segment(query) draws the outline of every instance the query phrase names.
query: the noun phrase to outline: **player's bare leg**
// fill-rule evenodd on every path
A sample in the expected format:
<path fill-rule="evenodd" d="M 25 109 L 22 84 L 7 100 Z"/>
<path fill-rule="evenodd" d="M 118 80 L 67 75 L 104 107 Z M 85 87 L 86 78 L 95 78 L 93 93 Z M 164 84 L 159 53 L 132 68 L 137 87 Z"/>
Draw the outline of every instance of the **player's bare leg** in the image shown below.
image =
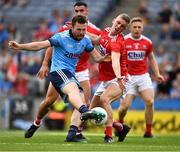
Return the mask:
<path fill-rule="evenodd" d="M 122 90 L 120 89 L 118 85 L 114 84 L 111 84 L 102 94 L 100 97 L 100 102 L 101 106 L 105 109 L 108 115 L 108 118 L 106 123 L 106 127 L 104 132 L 105 134 L 104 141 L 110 143 L 112 143 L 113 142 L 112 133 L 113 118 L 113 114 L 111 105 L 110 105 L 112 101 L 113 101 L 118 98 L 122 94 Z M 122 128 L 121 129 L 122 131 Z"/>
<path fill-rule="evenodd" d="M 91 101 L 90 108 L 91 109 L 95 107 L 102 107 L 102 105 L 100 103 L 100 96 L 96 95 L 94 95 Z"/>
<path fill-rule="evenodd" d="M 145 132 L 144 137 L 151 137 L 149 138 L 153 137 L 152 132 L 153 115 L 154 111 L 154 94 L 153 89 L 147 89 L 145 90 L 141 92 L 140 91 L 140 96 L 141 96 L 145 103 L 145 114 L 146 128 Z"/>
<path fill-rule="evenodd" d="M 55 102 L 59 95 L 57 91 L 55 89 L 51 83 L 50 82 L 48 89 L 47 94 L 45 98 L 41 103 L 39 107 L 38 114 L 37 112 L 37 117 L 35 118 L 40 119 L 41 119 L 48 113 L 49 109 L 54 102 Z"/>
<path fill-rule="evenodd" d="M 77 142 L 80 140 L 76 138 L 76 134 L 79 126 L 82 120 L 93 119 L 94 119 L 98 118 L 100 113 L 93 111 L 93 112 L 88 110 L 87 106 L 85 106 L 85 102 L 83 94 L 81 94 L 76 83 L 69 83 L 64 87 L 63 92 L 68 95 L 68 99 L 71 104 L 77 109 L 73 111 L 72 117 L 71 121 L 72 120 L 68 134 L 66 140 L 68 142 Z M 80 118 L 79 116 L 81 116 L 81 119 L 80 121 L 79 117 Z M 77 111 L 78 109 L 78 113 Z M 81 115 L 79 114 L 81 113 Z"/>
<path fill-rule="evenodd" d="M 131 104 L 134 97 L 134 95 L 132 94 L 127 94 L 124 99 L 122 99 L 118 110 L 119 118 L 119 122 L 122 123 L 124 122 L 124 117 L 125 117 L 129 107 Z"/>
<path fill-rule="evenodd" d="M 85 105 L 87 105 L 88 108 L 90 104 L 90 98 L 91 90 L 89 80 L 83 80 L 85 81 L 81 81 L 80 84 L 83 89 L 84 94 L 81 94 L 83 100 Z M 80 140 L 84 140 L 87 139 L 83 136 L 82 132 L 84 125 L 84 123 L 80 123 L 79 128 L 78 126 L 78 131 L 76 137 L 80 139 Z M 71 118 L 71 124 L 78 124 L 79 122 L 77 118 L 78 117 L 80 116 L 80 112 L 79 114 L 78 111 L 74 113 L 73 111 L 72 117 L 73 117 L 75 118 Z"/>
<path fill-rule="evenodd" d="M 71 140 L 71 139 L 77 141 L 77 142 L 83 140 L 83 139 L 78 137 L 81 135 L 77 135 L 78 129 L 82 122 L 80 119 L 80 112 L 76 109 L 74 109 L 71 116 L 71 120 L 69 129 L 66 139 L 66 141 Z M 80 93 L 83 103 L 86 105 L 84 97 L 84 94 L 82 93 Z M 74 139 L 75 134 L 74 136 L 74 132 L 76 133 L 76 137 Z M 84 138 L 85 140 L 85 137 Z"/>
<path fill-rule="evenodd" d="M 40 127 L 42 118 L 47 114 L 51 105 L 55 102 L 58 97 L 59 94 L 57 92 L 51 83 L 50 82 L 48 89 L 45 99 L 42 101 L 39 107 L 38 112 L 36 118 L 34 122 L 30 127 L 25 133 L 25 138 L 29 138 L 32 137 L 36 130 Z"/>
<path fill-rule="evenodd" d="M 134 97 L 134 95 L 132 94 L 127 94 L 124 99 L 121 100 L 120 105 L 118 110 L 119 120 L 120 121 L 115 121 L 113 122 L 113 126 L 115 129 L 115 135 L 118 136 L 118 140 L 119 142 L 123 142 L 127 134 L 130 130 L 131 129 L 128 125 L 124 124 L 124 117 L 125 117 L 129 107 L 130 107 L 131 104 Z M 116 130 L 121 127 L 118 126 L 122 126 L 122 131 L 121 131 Z"/>
<path fill-rule="evenodd" d="M 79 111 L 76 109 L 74 109 L 71 117 L 71 125 L 79 126 L 81 124 L 80 115 Z M 86 105 L 84 95 L 83 93 L 80 93 L 80 95 L 84 105 Z M 78 118 L 79 118 L 79 119 L 78 120 Z"/>
<path fill-rule="evenodd" d="M 74 110 L 71 118 L 71 125 L 77 125 L 82 124 L 81 120 L 79 123 L 79 119 L 77 119 L 80 115 L 80 113 L 76 110 Z M 99 100 L 100 102 L 100 96 L 94 96 L 93 98 L 93 102 L 92 100 L 90 107 L 88 108 L 91 109 L 95 107 L 100 106 Z M 79 138 L 79 134 L 76 135 L 76 136 L 79 140 L 83 140 L 86 139 L 83 135 L 80 137 Z M 82 100 L 84 101 L 84 104 L 86 104 L 85 98 L 83 93 L 81 93 Z"/>
<path fill-rule="evenodd" d="M 90 103 L 91 89 L 90 83 L 89 80 L 84 80 L 86 81 L 81 81 L 80 84 L 83 89 L 84 93 L 85 102 L 88 107 L 89 107 Z"/>

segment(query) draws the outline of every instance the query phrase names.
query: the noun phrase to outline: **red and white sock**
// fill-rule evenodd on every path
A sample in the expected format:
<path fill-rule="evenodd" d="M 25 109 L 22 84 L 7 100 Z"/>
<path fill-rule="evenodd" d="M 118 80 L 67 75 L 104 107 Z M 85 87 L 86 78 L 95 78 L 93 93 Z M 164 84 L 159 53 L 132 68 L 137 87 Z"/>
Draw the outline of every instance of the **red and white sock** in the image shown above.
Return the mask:
<path fill-rule="evenodd" d="M 82 134 L 82 132 L 84 128 L 84 123 L 80 123 L 82 124 L 78 127 L 78 130 L 76 134 Z"/>
<path fill-rule="evenodd" d="M 122 125 L 124 122 L 124 120 L 119 120 L 119 121 Z"/>
<path fill-rule="evenodd" d="M 152 126 L 152 124 L 146 124 L 146 133 L 151 134 Z"/>
<path fill-rule="evenodd" d="M 115 130 L 119 131 L 119 132 L 123 130 L 123 124 L 118 121 L 114 121 L 113 124 L 113 128 L 115 128 Z"/>
<path fill-rule="evenodd" d="M 38 127 L 41 125 L 41 120 L 43 119 L 36 118 L 33 124 Z"/>

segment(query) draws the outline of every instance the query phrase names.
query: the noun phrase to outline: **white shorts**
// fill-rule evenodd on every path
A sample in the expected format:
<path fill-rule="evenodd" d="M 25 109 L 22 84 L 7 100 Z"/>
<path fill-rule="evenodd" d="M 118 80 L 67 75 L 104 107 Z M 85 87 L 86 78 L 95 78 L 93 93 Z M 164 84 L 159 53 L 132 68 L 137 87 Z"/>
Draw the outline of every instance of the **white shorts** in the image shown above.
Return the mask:
<path fill-rule="evenodd" d="M 105 81 L 101 82 L 95 93 L 96 96 L 100 96 L 107 88 L 110 84 L 115 84 L 119 86 L 119 84 L 117 82 L 117 78 L 116 78 L 114 79 L 113 79 L 109 81 Z M 129 90 L 129 89 L 131 86 L 131 79 L 130 75 L 128 75 L 128 79 L 130 79 L 126 82 L 125 86 L 125 90 L 123 90 L 123 92 L 121 96 L 121 98 L 124 98 L 126 94 L 127 90 Z"/>
<path fill-rule="evenodd" d="M 153 89 L 152 81 L 150 77 L 149 73 L 146 73 L 142 75 L 131 76 L 131 84 L 129 89 L 128 89 L 126 94 L 130 94 L 137 95 L 138 93 L 139 92 L 140 92 L 147 89 Z"/>
<path fill-rule="evenodd" d="M 89 81 L 89 71 L 87 68 L 86 70 L 78 72 L 75 73 L 75 75 L 76 79 L 80 82 L 87 80 Z"/>
<path fill-rule="evenodd" d="M 108 86 L 114 82 L 116 82 L 117 79 L 116 78 L 108 81 L 102 81 L 98 87 L 94 95 L 99 96 L 105 91 Z"/>

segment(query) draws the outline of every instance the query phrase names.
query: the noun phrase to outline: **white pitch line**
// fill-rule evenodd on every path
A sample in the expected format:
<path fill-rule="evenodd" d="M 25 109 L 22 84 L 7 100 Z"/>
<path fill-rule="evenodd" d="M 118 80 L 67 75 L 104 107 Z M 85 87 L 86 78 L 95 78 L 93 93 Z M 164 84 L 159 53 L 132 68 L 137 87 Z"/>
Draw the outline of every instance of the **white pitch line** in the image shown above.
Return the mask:
<path fill-rule="evenodd" d="M 56 143 L 28 143 L 24 142 L 26 143 L 14 143 L 12 144 L 21 145 L 43 145 L 41 146 L 48 145 L 58 145 L 69 146 L 74 145 L 76 144 L 71 144 L 67 143 L 69 144 L 66 144 L 62 143 L 64 144 Z M 87 146 L 86 144 L 90 145 L 91 147 L 91 145 L 94 146 L 94 145 L 101 146 L 105 146 L 110 147 L 108 146 L 115 147 L 119 147 L 119 145 L 115 144 L 99 144 L 93 143 L 95 144 L 88 143 L 83 144 L 80 146 Z M 159 148 L 163 147 L 161 148 L 165 147 L 180 148 L 180 146 L 149 146 L 148 144 L 148 148 L 155 148 L 159 147 Z M 144 145 L 131 145 L 131 147 L 136 147 L 141 148 L 139 147 L 144 147 Z M 11 144 L 13 143 L 2 142 L 4 143 L 0 143 L 0 145 L 3 144 L 1 145 Z M 127 145 L 121 145 L 121 147 L 130 147 Z"/>

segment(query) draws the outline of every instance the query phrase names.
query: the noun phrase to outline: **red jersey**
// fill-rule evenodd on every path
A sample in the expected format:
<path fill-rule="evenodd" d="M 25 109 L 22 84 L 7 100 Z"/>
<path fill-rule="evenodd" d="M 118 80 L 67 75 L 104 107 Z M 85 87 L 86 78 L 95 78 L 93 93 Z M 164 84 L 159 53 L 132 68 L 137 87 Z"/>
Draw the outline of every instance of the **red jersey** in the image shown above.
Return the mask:
<path fill-rule="evenodd" d="M 152 43 L 152 41 L 146 37 L 142 35 L 141 36 L 139 39 L 135 39 L 130 35 L 132 34 L 129 34 L 125 36 L 125 43 L 127 52 L 127 56 L 128 72 L 131 75 L 140 75 L 145 73 L 148 72 L 147 62 L 147 58 L 148 54 L 154 50 Z"/>
<path fill-rule="evenodd" d="M 36 31 L 33 35 L 34 38 L 40 41 L 48 39 L 52 36 L 52 33 L 47 29 L 43 30 L 39 29 L 41 30 Z"/>
<path fill-rule="evenodd" d="M 78 72 L 86 70 L 88 68 L 89 54 L 85 51 L 83 51 L 82 55 L 81 55 L 79 60 L 76 66 L 76 72 Z M 95 25 L 88 21 L 87 31 L 90 33 L 97 35 L 100 35 L 101 34 L 101 30 L 95 26 Z M 60 32 L 70 29 L 70 27 L 69 27 L 65 25 L 63 26 L 57 31 Z M 71 24 L 70 22 L 69 24 Z"/>
<path fill-rule="evenodd" d="M 122 76 L 126 76 L 128 74 L 126 66 L 127 54 L 125 49 L 124 38 L 123 34 L 121 34 L 121 33 L 115 36 L 111 36 L 109 35 L 110 31 L 110 28 L 106 28 L 102 31 L 100 41 L 100 47 L 101 51 L 105 52 L 107 54 L 111 54 L 112 50 L 114 52 L 120 53 L 121 55 L 120 59 L 121 73 Z M 108 81 L 114 79 L 116 77 L 113 70 L 112 66 L 112 62 L 102 62 L 100 63 L 99 64 L 99 81 Z"/>

